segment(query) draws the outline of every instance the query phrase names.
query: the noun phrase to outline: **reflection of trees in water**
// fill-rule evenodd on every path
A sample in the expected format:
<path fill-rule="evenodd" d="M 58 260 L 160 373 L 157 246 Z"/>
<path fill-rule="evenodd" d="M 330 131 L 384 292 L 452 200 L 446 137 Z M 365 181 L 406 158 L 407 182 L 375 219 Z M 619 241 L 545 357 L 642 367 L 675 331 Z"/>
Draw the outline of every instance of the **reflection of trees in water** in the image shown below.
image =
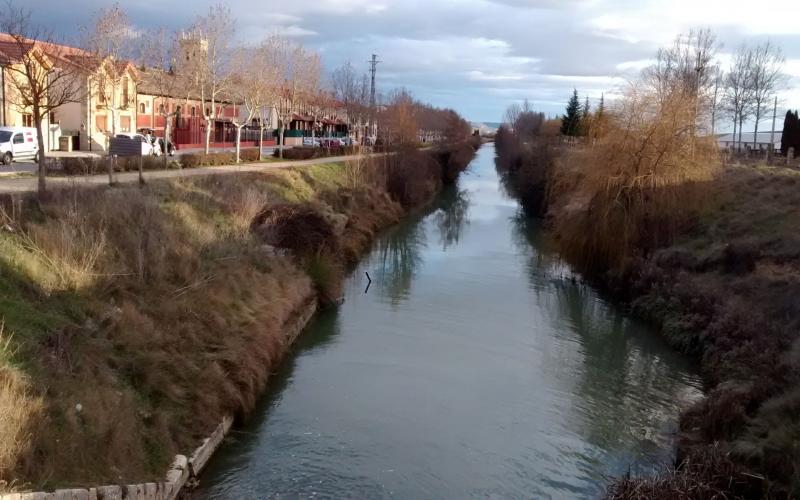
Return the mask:
<path fill-rule="evenodd" d="M 427 246 L 427 232 L 429 221 L 438 230 L 440 241 L 444 249 L 458 242 L 464 228 L 468 223 L 468 214 L 470 203 L 467 191 L 459 190 L 456 185 L 446 189 L 426 211 L 418 216 L 407 219 L 378 239 L 375 251 L 371 254 L 369 266 L 377 266 L 376 276 L 381 281 L 380 292 L 381 296 L 388 298 L 393 305 L 397 305 L 409 296 L 413 280 L 423 261 L 422 252 Z"/>
<path fill-rule="evenodd" d="M 416 219 L 404 222 L 380 238 L 377 243 L 377 251 L 372 254 L 373 260 L 371 264 L 379 266 L 377 274 L 381 284 L 379 288 L 381 296 L 389 298 L 390 302 L 395 306 L 408 297 L 412 281 L 422 262 L 421 252 L 426 246 L 426 234 L 424 221 Z"/>
<path fill-rule="evenodd" d="M 513 220 L 515 241 L 522 254 L 527 256 L 526 263 L 531 291 L 535 292 L 538 305 L 551 320 L 557 337 L 568 341 L 558 344 L 563 350 L 550 361 L 563 366 L 569 356 L 574 357 L 574 407 L 579 413 L 573 416 L 584 427 L 583 438 L 599 448 L 613 452 L 614 456 L 630 458 L 661 450 L 657 433 L 677 417 L 680 407 L 696 390 L 687 385 L 684 364 L 678 354 L 673 352 L 653 333 L 645 331 L 643 325 L 631 320 L 618 308 L 604 301 L 594 289 L 579 279 L 555 253 L 548 250 L 539 222 L 520 215 Z M 574 340 L 580 344 L 579 353 L 575 353 Z M 624 468 L 628 464 L 605 464 Z"/>
<path fill-rule="evenodd" d="M 578 276 L 560 257 L 546 237 L 541 220 L 527 216 L 520 208 L 511 220 L 512 234 L 512 239 L 519 252 L 526 257 L 526 266 L 528 273 L 530 288 L 537 291 L 541 289 L 543 283 L 552 280 L 577 280 Z"/>
<path fill-rule="evenodd" d="M 469 223 L 468 215 L 471 202 L 469 196 L 469 192 L 465 190 L 460 190 L 457 185 L 447 187 L 438 200 L 437 207 L 438 208 L 433 217 L 440 236 L 440 242 L 444 250 L 453 245 L 459 242 L 462 232 Z"/>

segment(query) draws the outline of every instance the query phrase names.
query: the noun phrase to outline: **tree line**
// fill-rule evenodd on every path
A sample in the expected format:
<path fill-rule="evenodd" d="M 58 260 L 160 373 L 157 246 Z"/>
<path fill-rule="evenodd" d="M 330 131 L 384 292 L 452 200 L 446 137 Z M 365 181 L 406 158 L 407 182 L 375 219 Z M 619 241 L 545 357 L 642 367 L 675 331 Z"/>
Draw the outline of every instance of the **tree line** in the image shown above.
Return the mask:
<path fill-rule="evenodd" d="M 310 117 L 316 125 L 330 109 L 345 109 L 350 126 L 363 138 L 372 133 L 379 115 L 387 120 L 386 130 L 394 134 L 405 127 L 407 137 L 410 124 L 433 132 L 438 136 L 446 136 L 456 123 L 463 133 L 469 124 L 451 110 L 440 110 L 413 100 L 405 90 L 395 91 L 376 109 L 370 99 L 370 83 L 365 73 L 359 73 L 349 61 L 325 76 L 321 56 L 298 41 L 276 34 L 243 43 L 237 42 L 236 19 L 224 3 L 214 5 L 183 28 L 175 31 L 162 27 L 141 31 L 136 29 L 126 11 L 118 3 L 98 9 L 79 30 L 78 50 L 60 44 L 52 29 L 38 23 L 31 10 L 10 0 L 0 14 L 0 29 L 10 36 L 18 48 L 20 64 L 11 69 L 9 102 L 22 112 L 31 113 L 40 145 L 44 144 L 42 126 L 48 116 L 62 106 L 92 99 L 101 104 L 111 117 L 110 137 L 116 135 L 117 115 L 130 104 L 122 98 L 129 83 L 125 62 L 135 62 L 140 78 L 147 81 L 150 92 L 180 102 L 200 102 L 199 118 L 205 122 L 204 150 L 208 154 L 215 120 L 227 118 L 236 127 L 236 161 L 240 159 L 242 128 L 256 124 L 262 133 L 274 112 L 279 122 L 280 143 L 284 143 L 285 133 L 295 113 Z M 181 107 L 162 105 L 156 111 L 165 122 L 165 137 L 171 137 L 172 122 L 181 115 Z M 45 192 L 46 152 L 42 148 L 39 160 L 39 189 Z M 100 69 L 91 74 L 94 82 L 86 88 L 86 66 L 96 65 Z M 225 115 L 225 108 L 236 106 L 235 113 Z M 407 109 L 411 121 L 401 118 Z M 42 53 L 49 62 L 43 65 Z"/>

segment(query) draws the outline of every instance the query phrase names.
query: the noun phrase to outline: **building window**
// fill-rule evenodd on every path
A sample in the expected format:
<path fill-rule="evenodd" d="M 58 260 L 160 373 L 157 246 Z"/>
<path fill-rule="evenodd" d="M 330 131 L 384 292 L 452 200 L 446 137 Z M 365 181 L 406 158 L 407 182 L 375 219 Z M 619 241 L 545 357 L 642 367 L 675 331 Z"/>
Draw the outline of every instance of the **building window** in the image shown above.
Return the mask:
<path fill-rule="evenodd" d="M 196 108 L 193 106 L 192 105 L 190 112 L 191 116 L 194 117 L 196 116 Z"/>
<path fill-rule="evenodd" d="M 165 114 L 165 108 L 164 104 L 160 104 L 159 107 L 159 113 L 161 114 Z"/>
<path fill-rule="evenodd" d="M 33 127 L 33 118 L 31 114 L 23 114 L 22 117 L 22 123 L 24 127 Z"/>
<path fill-rule="evenodd" d="M 144 102 L 141 102 L 139 106 L 139 112 L 140 114 L 144 114 L 146 111 L 146 107 Z"/>
<path fill-rule="evenodd" d="M 50 112 L 49 115 L 49 122 L 51 125 L 56 124 L 58 123 L 56 119 L 56 117 L 55 112 Z"/>
<path fill-rule="evenodd" d="M 122 98 L 122 107 L 127 108 L 129 104 L 129 80 L 126 76 L 122 81 L 122 89 L 123 93 Z"/>
<path fill-rule="evenodd" d="M 106 132 L 107 128 L 106 116 L 96 116 L 96 126 L 97 130 L 101 132 Z"/>
<path fill-rule="evenodd" d="M 122 132 L 130 132 L 131 124 L 131 118 L 128 116 L 121 116 L 120 119 L 120 127 Z"/>
<path fill-rule="evenodd" d="M 210 108 L 206 108 L 205 113 L 206 116 L 210 116 Z"/>

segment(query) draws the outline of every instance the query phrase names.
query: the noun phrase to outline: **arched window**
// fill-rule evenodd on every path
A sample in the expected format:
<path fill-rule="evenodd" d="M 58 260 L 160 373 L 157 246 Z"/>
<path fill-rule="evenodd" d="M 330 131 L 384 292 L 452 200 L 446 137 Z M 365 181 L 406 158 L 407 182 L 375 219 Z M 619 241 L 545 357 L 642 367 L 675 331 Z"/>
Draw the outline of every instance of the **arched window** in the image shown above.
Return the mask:
<path fill-rule="evenodd" d="M 139 106 L 139 112 L 140 114 L 144 114 L 146 111 L 145 103 L 143 101 Z"/>
<path fill-rule="evenodd" d="M 196 110 L 195 106 L 192 106 L 190 112 L 191 116 L 194 117 L 196 116 Z"/>

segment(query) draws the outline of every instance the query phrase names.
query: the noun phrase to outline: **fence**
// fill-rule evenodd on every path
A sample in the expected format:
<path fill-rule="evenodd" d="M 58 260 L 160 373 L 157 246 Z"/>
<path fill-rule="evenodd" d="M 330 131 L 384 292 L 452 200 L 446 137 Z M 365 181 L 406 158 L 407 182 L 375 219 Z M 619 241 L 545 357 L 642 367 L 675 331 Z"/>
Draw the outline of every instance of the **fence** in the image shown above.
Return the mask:
<path fill-rule="evenodd" d="M 192 145 L 205 143 L 206 133 L 206 123 L 204 119 L 197 117 L 192 118 L 182 118 L 177 121 L 173 136 L 174 142 L 178 145 Z M 211 136 L 211 142 L 217 144 L 234 144 L 236 140 L 236 128 L 231 122 L 215 121 Z M 251 127 L 244 127 L 241 132 L 241 142 L 247 142 L 258 143 L 260 129 Z M 274 140 L 275 136 L 273 131 L 269 129 L 264 129 L 260 139 L 262 143 L 267 143 Z"/>

